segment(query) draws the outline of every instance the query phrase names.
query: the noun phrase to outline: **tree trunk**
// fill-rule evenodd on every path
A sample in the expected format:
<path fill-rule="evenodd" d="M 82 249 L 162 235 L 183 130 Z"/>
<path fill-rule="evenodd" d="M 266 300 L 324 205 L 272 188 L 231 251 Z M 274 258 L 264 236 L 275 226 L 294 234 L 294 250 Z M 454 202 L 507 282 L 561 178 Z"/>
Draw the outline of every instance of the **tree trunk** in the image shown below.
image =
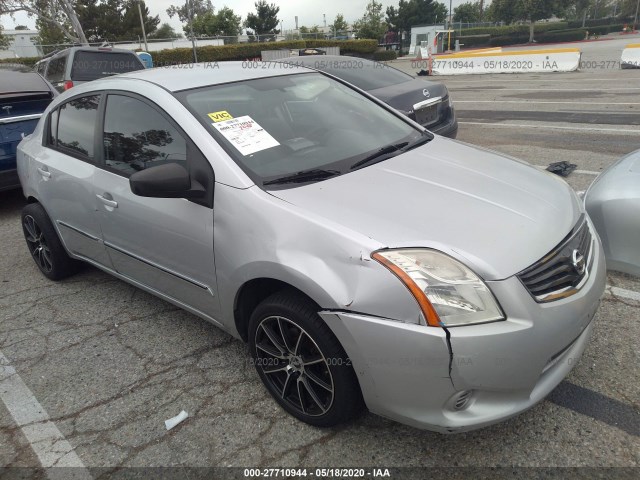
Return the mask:
<path fill-rule="evenodd" d="M 586 22 L 587 13 L 588 9 L 586 7 L 583 14 L 582 27 L 583 28 L 585 28 Z"/>
<path fill-rule="evenodd" d="M 534 29 L 535 21 L 531 20 L 530 23 L 530 30 L 529 43 L 533 43 L 534 39 Z"/>
<path fill-rule="evenodd" d="M 89 43 L 84 33 L 83 29 L 71 3 L 70 0 L 59 0 L 62 8 L 69 20 L 75 33 L 76 33 L 79 42 L 83 45 L 88 45 Z"/>

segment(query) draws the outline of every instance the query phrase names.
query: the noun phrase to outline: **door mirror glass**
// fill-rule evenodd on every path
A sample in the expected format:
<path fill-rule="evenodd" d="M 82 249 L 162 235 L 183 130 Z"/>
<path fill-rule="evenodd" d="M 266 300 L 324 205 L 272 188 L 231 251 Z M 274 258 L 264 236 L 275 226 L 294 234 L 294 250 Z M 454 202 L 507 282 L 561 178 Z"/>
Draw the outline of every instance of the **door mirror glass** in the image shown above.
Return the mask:
<path fill-rule="evenodd" d="M 196 181 L 191 179 L 189 173 L 183 166 L 176 163 L 169 163 L 147 168 L 131 175 L 129 179 L 131 191 L 136 195 L 145 197 L 166 198 L 202 198 L 205 194 L 205 189 Z"/>

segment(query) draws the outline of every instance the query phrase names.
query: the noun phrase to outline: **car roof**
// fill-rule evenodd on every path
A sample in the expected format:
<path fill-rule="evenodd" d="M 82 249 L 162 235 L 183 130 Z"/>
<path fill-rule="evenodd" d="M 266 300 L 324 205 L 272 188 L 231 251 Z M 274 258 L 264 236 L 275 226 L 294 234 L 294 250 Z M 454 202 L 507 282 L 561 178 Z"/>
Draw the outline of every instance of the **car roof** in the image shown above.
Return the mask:
<path fill-rule="evenodd" d="M 0 71 L 0 91 L 3 96 L 14 93 L 46 92 L 49 93 L 51 91 L 49 86 L 42 76 L 35 72 Z"/>
<path fill-rule="evenodd" d="M 105 83 L 126 78 L 143 80 L 153 83 L 173 92 L 208 86 L 261 78 L 265 78 L 302 73 L 309 73 L 313 71 L 302 66 L 288 65 L 284 67 L 281 63 L 269 62 L 236 62 L 220 62 L 174 65 L 165 66 L 125 73 L 105 79 Z"/>

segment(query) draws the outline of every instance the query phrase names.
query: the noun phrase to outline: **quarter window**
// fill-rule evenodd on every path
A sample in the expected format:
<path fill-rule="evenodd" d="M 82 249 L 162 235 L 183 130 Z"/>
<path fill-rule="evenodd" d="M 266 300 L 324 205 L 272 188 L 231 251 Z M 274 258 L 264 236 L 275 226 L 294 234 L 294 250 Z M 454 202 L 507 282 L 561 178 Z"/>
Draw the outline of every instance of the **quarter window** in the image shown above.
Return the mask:
<path fill-rule="evenodd" d="M 49 65 L 46 76 L 49 81 L 53 83 L 57 83 L 63 80 L 66 62 L 67 56 L 64 56 L 50 60 Z"/>
<path fill-rule="evenodd" d="M 127 176 L 140 170 L 165 163 L 181 163 L 186 169 L 187 148 L 185 139 L 160 112 L 140 100 L 131 97 L 120 95 L 108 95 L 107 100 L 104 125 L 104 138 L 103 142 L 105 166 Z"/>
<path fill-rule="evenodd" d="M 94 155 L 94 134 L 98 108 L 100 100 L 100 95 L 94 95 L 74 99 L 62 105 L 58 110 L 57 134 L 52 124 L 51 134 L 55 134 L 57 138 L 56 143 L 57 147 L 65 149 L 77 154 L 93 159 Z M 56 115 L 52 115 L 51 122 L 53 123 Z"/>

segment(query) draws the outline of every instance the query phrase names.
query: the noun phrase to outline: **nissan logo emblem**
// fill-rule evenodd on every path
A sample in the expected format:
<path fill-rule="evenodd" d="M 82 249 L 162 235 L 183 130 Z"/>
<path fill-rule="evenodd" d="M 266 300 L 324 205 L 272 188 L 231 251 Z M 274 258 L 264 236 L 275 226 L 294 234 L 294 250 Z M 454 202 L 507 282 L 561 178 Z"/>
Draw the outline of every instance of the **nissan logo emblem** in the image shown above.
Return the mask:
<path fill-rule="evenodd" d="M 424 88 L 426 89 L 423 89 L 423 95 L 428 98 L 430 97 L 430 93 L 428 89 Z"/>
<path fill-rule="evenodd" d="M 572 264 L 577 273 L 581 275 L 585 273 L 586 267 L 585 258 L 576 248 L 572 254 Z"/>

